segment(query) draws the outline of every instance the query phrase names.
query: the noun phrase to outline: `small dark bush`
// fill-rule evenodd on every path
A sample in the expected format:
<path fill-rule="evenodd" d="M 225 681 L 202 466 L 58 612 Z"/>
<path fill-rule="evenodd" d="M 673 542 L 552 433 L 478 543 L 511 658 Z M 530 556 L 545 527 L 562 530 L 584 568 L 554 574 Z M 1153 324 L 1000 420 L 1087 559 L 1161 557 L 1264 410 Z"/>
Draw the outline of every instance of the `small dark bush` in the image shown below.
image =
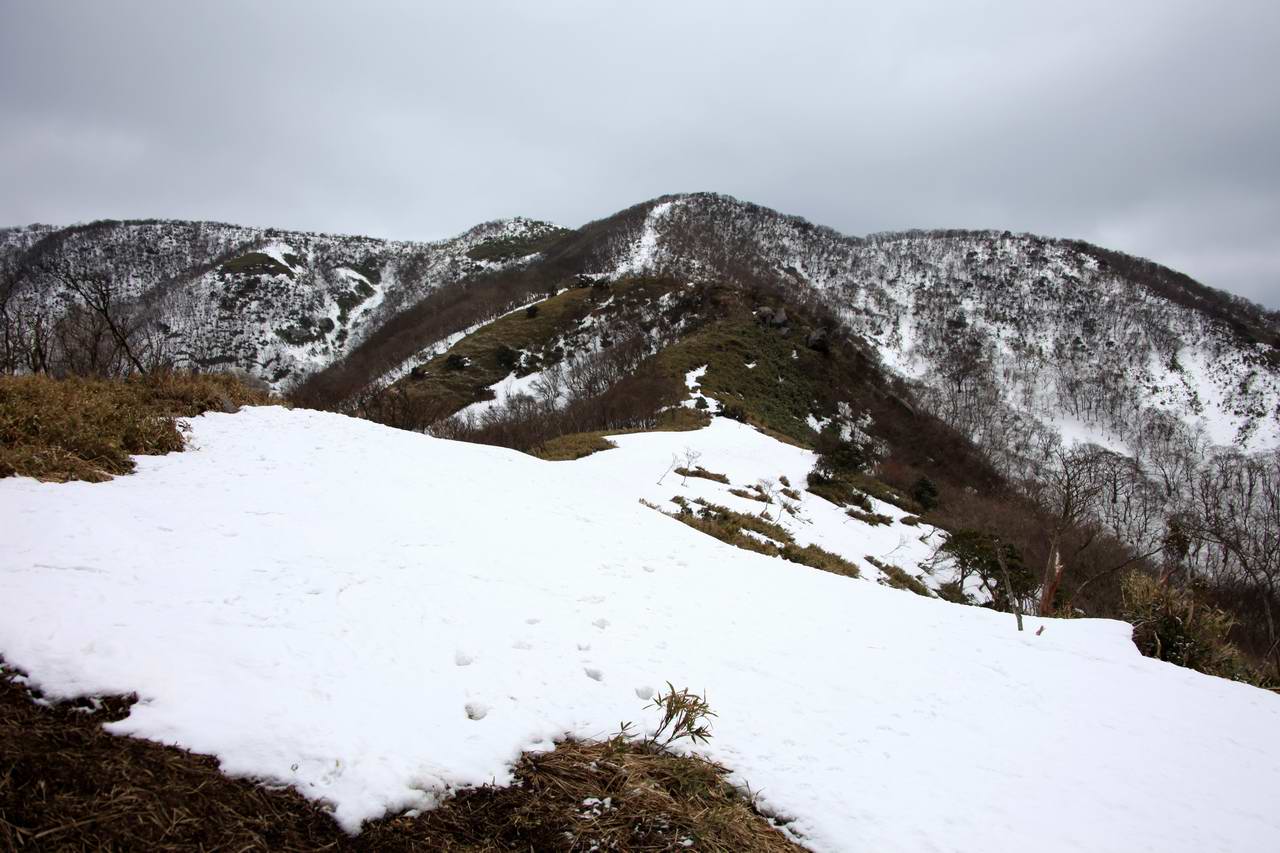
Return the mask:
<path fill-rule="evenodd" d="M 866 471 L 873 460 L 869 449 L 856 441 L 842 439 L 840 428 L 833 422 L 821 431 L 816 442 L 815 449 L 818 455 L 814 471 L 820 478 L 831 479 L 844 474 L 860 473 Z"/>
<path fill-rule="evenodd" d="M 952 557 L 962 575 L 976 575 L 994 592 L 996 609 L 1011 611 L 1014 600 L 1026 599 L 1038 587 L 1038 581 L 1033 572 L 1024 565 L 1022 555 L 1016 547 L 1007 543 L 1000 543 L 991 534 L 971 529 L 961 529 L 951 534 L 941 550 Z M 996 549 L 999 543 L 1012 586 L 1012 598 L 1003 577 L 1004 573 L 1000 566 L 1000 557 Z"/>
<path fill-rule="evenodd" d="M 910 495 L 925 511 L 935 508 L 938 504 L 939 493 L 935 484 L 927 476 L 921 476 L 912 486 Z"/>
<path fill-rule="evenodd" d="M 498 365 L 507 370 L 514 370 L 520 362 L 520 352 L 505 344 L 501 344 L 495 351 L 495 359 Z"/>

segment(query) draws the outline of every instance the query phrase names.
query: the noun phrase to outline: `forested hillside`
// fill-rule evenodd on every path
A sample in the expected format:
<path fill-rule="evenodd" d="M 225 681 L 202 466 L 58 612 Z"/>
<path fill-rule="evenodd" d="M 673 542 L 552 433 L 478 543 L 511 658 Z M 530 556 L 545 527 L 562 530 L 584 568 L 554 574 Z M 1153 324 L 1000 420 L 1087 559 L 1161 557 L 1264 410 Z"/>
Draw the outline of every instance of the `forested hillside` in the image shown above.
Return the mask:
<path fill-rule="evenodd" d="M 239 369 L 280 388 L 325 365 L 438 286 L 518 260 L 559 231 L 544 223 L 518 219 L 479 225 L 459 237 L 434 243 L 411 243 L 183 221 L 101 222 L 69 228 L 34 226 L 0 231 L 0 357 L 6 370 L 99 373 L 167 365 L 183 369 Z"/>

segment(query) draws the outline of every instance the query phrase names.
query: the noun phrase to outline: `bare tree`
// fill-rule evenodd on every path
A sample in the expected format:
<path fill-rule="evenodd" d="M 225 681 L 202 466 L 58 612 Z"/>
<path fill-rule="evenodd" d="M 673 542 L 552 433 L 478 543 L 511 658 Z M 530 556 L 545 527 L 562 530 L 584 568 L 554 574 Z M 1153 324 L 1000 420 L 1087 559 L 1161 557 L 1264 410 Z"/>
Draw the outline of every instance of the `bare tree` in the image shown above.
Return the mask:
<path fill-rule="evenodd" d="M 17 274 L 7 265 L 0 270 L 0 370 L 6 373 L 14 373 L 19 361 L 18 354 L 22 349 L 19 326 L 15 314 L 14 296 L 17 286 Z"/>
<path fill-rule="evenodd" d="M 686 446 L 683 452 L 684 463 L 681 486 L 686 486 L 688 473 L 694 470 L 696 464 L 701 457 L 701 452 L 690 447 Z"/>
<path fill-rule="evenodd" d="M 0 272 L 0 370 L 7 373 L 22 372 L 44 372 L 50 369 L 53 358 L 54 333 L 55 323 L 48 307 L 29 293 L 23 293 L 24 273 L 18 265 L 7 265 Z"/>
<path fill-rule="evenodd" d="M 76 305 L 68 309 L 58 324 L 60 341 L 64 347 L 63 354 L 72 372 L 89 372 L 98 374 L 147 373 L 164 364 L 164 335 L 156 328 L 151 312 L 125 298 L 124 289 L 112 274 L 84 268 L 65 258 L 45 258 L 38 267 L 38 272 L 59 285 L 76 300 Z"/>
<path fill-rule="evenodd" d="M 758 478 L 756 485 L 756 490 L 762 500 L 763 507 L 761 511 L 761 515 L 768 515 L 768 507 L 779 501 L 779 493 L 780 487 L 778 481 L 772 478 Z M 778 518 L 781 519 L 780 513 Z"/>
<path fill-rule="evenodd" d="M 1266 654 L 1280 676 L 1280 638 L 1277 631 L 1276 603 L 1280 598 L 1280 449 L 1264 455 L 1248 456 L 1235 452 L 1217 454 L 1202 470 L 1196 482 L 1193 496 L 1194 510 L 1188 525 L 1188 535 L 1210 548 L 1210 568 L 1220 576 L 1244 582 L 1260 600 L 1266 624 L 1268 647 Z"/>
<path fill-rule="evenodd" d="M 993 548 L 1001 573 L 1003 583 L 1009 603 L 1012 608 L 1016 618 L 1017 630 L 1021 633 L 1024 629 L 1022 608 L 1014 591 L 1013 582 L 1009 570 L 1005 552 L 1005 547 L 998 536 L 992 536 Z"/>
<path fill-rule="evenodd" d="M 661 485 L 666 476 L 679 465 L 679 458 L 676 454 L 672 454 L 670 463 L 656 482 L 657 485 Z"/>
<path fill-rule="evenodd" d="M 1101 454 L 1098 448 L 1087 445 L 1068 449 L 1058 447 L 1052 453 L 1048 465 L 1041 471 L 1037 497 L 1047 513 L 1048 555 L 1044 569 L 1038 613 L 1043 616 L 1051 613 L 1056 595 L 1069 566 L 1063 558 L 1064 537 L 1070 530 L 1087 527 L 1095 502 L 1106 485 L 1101 475 Z M 1083 541 L 1075 547 L 1076 555 L 1091 543 L 1093 536 L 1086 532 Z"/>

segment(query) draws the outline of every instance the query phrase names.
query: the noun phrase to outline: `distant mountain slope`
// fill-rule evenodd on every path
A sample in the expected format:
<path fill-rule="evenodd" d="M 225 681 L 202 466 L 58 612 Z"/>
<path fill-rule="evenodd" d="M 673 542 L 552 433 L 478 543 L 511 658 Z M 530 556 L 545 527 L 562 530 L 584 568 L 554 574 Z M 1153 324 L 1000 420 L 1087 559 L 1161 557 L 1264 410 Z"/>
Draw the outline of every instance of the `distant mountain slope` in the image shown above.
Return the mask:
<path fill-rule="evenodd" d="M 106 222 L 61 229 L 40 226 L 0 231 L 0 267 L 7 275 L 6 303 L 12 312 L 46 316 L 53 326 L 76 300 L 60 276 L 106 275 L 115 298 L 147 312 L 160 326 L 168 356 L 180 367 L 234 367 L 253 373 L 280 388 L 332 361 L 367 334 L 441 284 L 517 261 L 557 229 L 545 223 L 515 219 L 482 224 L 455 238 L 432 243 L 393 242 L 368 238 L 252 228 L 215 223 L 172 221 Z"/>
<path fill-rule="evenodd" d="M 1044 422 L 1093 440 L 1132 440 L 1134 429 L 1162 411 L 1204 430 L 1211 442 L 1253 448 L 1280 444 L 1280 325 L 1275 314 L 1152 263 L 1079 242 L 997 232 L 912 232 L 851 238 L 796 218 L 719 195 L 668 196 L 633 210 L 625 220 L 627 237 L 595 271 L 606 274 L 662 272 L 701 277 L 720 276 L 748 281 L 776 278 L 815 292 L 837 310 L 854 331 L 874 343 L 886 365 L 928 387 L 936 407 L 981 442 L 984 432 L 999 430 L 1002 444 L 1032 443 L 1037 423 Z"/>
<path fill-rule="evenodd" d="M 398 378 L 465 329 L 586 277 L 594 279 L 646 274 L 734 284 L 749 289 L 767 281 L 799 302 L 822 301 L 872 347 L 886 367 L 915 382 L 920 400 L 983 448 L 1022 458 L 1056 434 L 1131 449 L 1159 433 L 1170 418 L 1201 432 L 1204 441 L 1251 450 L 1280 444 L 1280 325 L 1275 314 L 1152 263 L 1083 243 L 990 231 L 909 232 L 857 238 L 714 193 L 662 197 L 569 232 L 523 218 L 481 225 L 452 240 L 419 244 L 185 222 L 103 223 L 66 229 L 36 227 L 0 232 L 0 265 L 16 278 L 8 303 L 26 311 L 45 310 L 55 321 L 73 299 L 41 265 L 108 271 L 123 294 L 155 312 L 178 365 L 243 368 L 282 389 L 348 359 L 366 341 L 374 348 L 359 358 L 378 367 L 346 372 L 347 393 L 384 376 Z M 494 293 L 487 311 L 442 313 L 443 300 L 426 299 L 444 285 L 469 281 Z"/>

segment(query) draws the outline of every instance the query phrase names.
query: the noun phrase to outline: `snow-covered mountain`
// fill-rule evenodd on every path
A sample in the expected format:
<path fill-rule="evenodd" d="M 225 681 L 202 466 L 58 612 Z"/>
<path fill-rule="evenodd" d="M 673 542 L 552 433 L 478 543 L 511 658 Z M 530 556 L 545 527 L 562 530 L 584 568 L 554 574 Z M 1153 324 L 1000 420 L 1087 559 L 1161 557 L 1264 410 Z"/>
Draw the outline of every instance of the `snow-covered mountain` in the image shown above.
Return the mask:
<path fill-rule="evenodd" d="M 1079 242 L 1003 232 L 905 232 L 854 238 L 763 208 L 711 193 L 668 197 L 637 207 L 617 221 L 626 238 L 613 238 L 609 253 L 594 271 L 605 273 L 669 272 L 687 276 L 782 280 L 803 293 L 811 290 L 833 307 L 857 334 L 872 342 L 886 366 L 927 386 L 948 418 L 983 443 L 983 431 L 1002 430 L 1001 441 L 1032 442 L 1034 424 L 1047 422 L 1069 437 L 1123 443 L 1153 414 L 1167 413 L 1204 432 L 1212 443 L 1254 449 L 1280 444 L 1280 323 L 1277 316 L 1158 265 Z"/>
<path fill-rule="evenodd" d="M 333 361 L 382 324 L 442 284 L 521 260 L 521 249 L 559 231 L 547 223 L 519 218 L 481 224 L 454 238 L 431 243 L 403 242 L 188 221 L 105 222 L 63 229 L 41 226 L 0 231 L 0 267 L 9 277 L 0 293 L 12 313 L 47 317 L 52 325 L 77 301 L 59 276 L 106 276 L 114 298 L 125 304 L 141 305 L 159 324 L 169 356 L 179 368 L 236 368 L 259 376 L 278 389 Z"/>
<path fill-rule="evenodd" d="M 486 224 L 442 243 L 412 244 L 177 221 L 0 231 L 0 342 L 10 370 L 26 359 L 115 354 L 123 342 L 180 366 L 242 369 L 292 393 L 292 404 L 191 417 L 186 452 L 138 459 L 135 474 L 93 484 L 0 479 L 0 518 L 18 521 L 0 540 L 0 657 L 47 700 L 135 693 L 138 700 L 107 729 L 216 756 L 224 773 L 296 788 L 354 833 L 369 819 L 434 806 L 463 787 L 512 781 L 512 761 L 569 737 L 599 741 L 630 720 L 654 729 L 653 697 L 665 682 L 706 693 L 717 716 L 704 754 L 724 764 L 795 841 L 813 850 L 1271 851 L 1280 828 L 1271 800 L 1280 783 L 1280 700 L 1264 684 L 1220 633 L 1206 652 L 1190 629 L 1167 636 L 1127 606 L 1128 580 L 1213 579 L 1239 556 L 1188 541 L 1198 494 L 1213 509 L 1239 495 L 1200 475 L 1219 460 L 1194 439 L 1252 450 L 1278 443 L 1277 317 L 1158 266 L 1080 243 L 991 232 L 914 233 L 854 238 L 720 195 L 665 196 L 570 232 L 528 219 Z M 8 424 L 40 454 L 65 452 L 16 392 Z M 1070 468 L 1059 437 L 1135 450 L 1133 460 L 1089 450 Z M 567 847 L 593 850 L 589 822 L 606 791 L 584 804 Z M 1238 503 L 1242 526 L 1275 526 L 1257 505 Z M 1245 541 L 1259 564 L 1276 553 L 1265 535 Z M 1228 616 L 1187 597 L 1202 619 Z M 1256 641 L 1265 621 L 1242 605 Z M 1069 491 L 1068 472 L 1099 489 Z M 234 408 L 217 396 L 195 410 Z"/>
<path fill-rule="evenodd" d="M 1025 450 L 1043 442 L 1046 428 L 1078 440 L 1131 448 L 1170 417 L 1201 433 L 1209 443 L 1253 450 L 1280 444 L 1280 327 L 1276 315 L 1152 263 L 1082 243 L 1002 232 L 912 232 L 855 238 L 748 203 L 713 194 L 691 194 L 649 201 L 570 233 L 524 219 L 483 224 L 450 241 L 415 244 L 185 222 L 106 223 L 67 229 L 35 227 L 0 232 L 0 266 L 14 276 L 9 303 L 30 312 L 39 306 L 56 318 L 72 300 L 43 266 L 108 271 L 124 298 L 140 300 L 157 313 L 177 364 L 204 367 L 239 367 L 283 389 L 336 362 L 436 288 L 515 264 L 530 267 L 551 292 L 572 273 L 596 278 L 662 273 L 698 280 L 781 284 L 792 299 L 822 301 L 872 347 L 887 368 L 913 381 L 928 406 L 989 451 Z M 413 352 L 400 354 L 377 375 L 403 376 L 416 360 Z M 435 341 L 464 331 L 449 327 Z"/>

